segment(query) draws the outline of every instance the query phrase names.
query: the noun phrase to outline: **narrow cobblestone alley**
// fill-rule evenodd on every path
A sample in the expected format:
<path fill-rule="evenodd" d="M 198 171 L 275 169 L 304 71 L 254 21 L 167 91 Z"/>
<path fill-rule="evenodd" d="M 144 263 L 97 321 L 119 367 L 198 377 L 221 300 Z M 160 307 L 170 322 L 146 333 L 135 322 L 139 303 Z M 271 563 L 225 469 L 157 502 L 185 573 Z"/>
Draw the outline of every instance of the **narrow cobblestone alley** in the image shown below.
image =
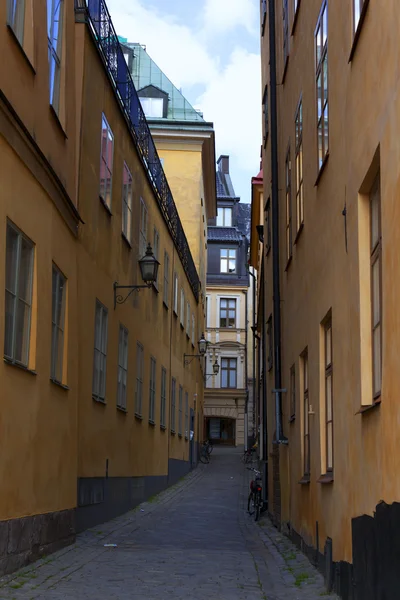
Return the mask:
<path fill-rule="evenodd" d="M 278 540 L 282 539 L 265 517 L 258 526 L 245 511 L 248 482 L 250 474 L 241 463 L 238 450 L 215 449 L 209 465 L 202 465 L 175 486 L 128 514 L 80 535 L 75 544 L 24 569 L 18 573 L 0 580 L 0 600 L 34 599 L 159 600 L 167 599 L 220 600 L 299 600 L 333 596 L 325 596 L 322 579 L 306 559 L 286 539 L 280 549 Z M 104 547 L 115 543 L 118 547 Z"/>

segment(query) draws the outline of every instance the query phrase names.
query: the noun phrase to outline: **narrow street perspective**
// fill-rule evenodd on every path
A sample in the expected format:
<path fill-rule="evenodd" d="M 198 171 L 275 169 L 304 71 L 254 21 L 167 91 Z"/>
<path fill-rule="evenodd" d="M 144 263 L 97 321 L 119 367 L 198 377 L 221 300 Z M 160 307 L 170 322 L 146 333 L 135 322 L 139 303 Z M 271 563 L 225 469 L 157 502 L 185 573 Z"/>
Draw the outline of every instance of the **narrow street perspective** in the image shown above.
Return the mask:
<path fill-rule="evenodd" d="M 80 535 L 75 544 L 7 578 L 0 579 L 0 600 L 68 600 L 72 599 L 113 600 L 309 600 L 335 597 L 325 594 L 322 578 L 303 555 L 288 542 L 283 541 L 265 517 L 258 524 L 246 513 L 249 472 L 242 463 L 240 451 L 230 448 L 216 448 L 211 457 L 210 464 L 202 465 L 172 488 L 147 502 L 134 511 Z"/>

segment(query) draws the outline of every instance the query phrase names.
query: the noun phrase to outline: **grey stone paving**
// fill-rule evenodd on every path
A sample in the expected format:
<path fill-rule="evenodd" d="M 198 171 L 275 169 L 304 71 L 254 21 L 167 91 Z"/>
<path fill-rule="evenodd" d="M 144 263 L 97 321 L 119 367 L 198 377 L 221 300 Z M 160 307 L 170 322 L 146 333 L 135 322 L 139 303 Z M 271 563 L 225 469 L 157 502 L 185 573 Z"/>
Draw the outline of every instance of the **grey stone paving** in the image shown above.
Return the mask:
<path fill-rule="evenodd" d="M 209 465 L 202 465 L 175 486 L 126 515 L 79 535 L 75 544 L 30 566 L 11 576 L 0 579 L 0 600 L 36 599 L 57 600 L 79 599 L 100 600 L 189 600 L 310 600 L 323 597 L 334 598 L 325 594 L 322 579 L 308 561 L 290 542 L 279 535 L 265 517 L 257 525 L 245 511 L 248 482 L 250 474 L 241 463 L 239 451 L 225 449 L 215 449 Z M 117 544 L 116 548 L 104 547 L 107 543 Z"/>

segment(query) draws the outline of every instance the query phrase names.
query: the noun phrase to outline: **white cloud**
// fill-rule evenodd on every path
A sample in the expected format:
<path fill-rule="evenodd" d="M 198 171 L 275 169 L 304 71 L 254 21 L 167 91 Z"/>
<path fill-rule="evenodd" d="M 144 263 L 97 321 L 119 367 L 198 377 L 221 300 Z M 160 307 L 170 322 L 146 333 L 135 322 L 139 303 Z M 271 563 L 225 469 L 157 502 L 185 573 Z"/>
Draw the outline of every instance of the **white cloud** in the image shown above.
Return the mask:
<path fill-rule="evenodd" d="M 207 33 L 227 32 L 239 26 L 245 27 L 251 33 L 255 33 L 255 28 L 258 17 L 256 0 L 205 0 L 204 15 L 204 25 Z"/>

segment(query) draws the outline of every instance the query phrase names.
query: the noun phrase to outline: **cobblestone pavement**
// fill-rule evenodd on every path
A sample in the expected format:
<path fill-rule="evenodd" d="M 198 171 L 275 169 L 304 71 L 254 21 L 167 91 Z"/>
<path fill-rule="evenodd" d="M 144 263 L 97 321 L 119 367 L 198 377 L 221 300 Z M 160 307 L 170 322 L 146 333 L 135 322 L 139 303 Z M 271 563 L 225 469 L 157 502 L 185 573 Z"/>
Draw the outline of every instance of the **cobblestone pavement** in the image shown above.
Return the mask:
<path fill-rule="evenodd" d="M 322 578 L 303 555 L 286 539 L 277 532 L 265 517 L 257 525 L 246 512 L 246 498 L 250 474 L 241 463 L 238 450 L 215 448 L 210 465 L 202 465 L 173 487 L 129 513 L 80 535 L 75 544 L 30 566 L 11 576 L 0 579 L 0 600 L 36 599 L 57 600 L 128 600 L 311 600 L 322 597 L 329 598 L 324 591 Z M 117 544 L 117 548 L 105 547 L 105 544 Z"/>

